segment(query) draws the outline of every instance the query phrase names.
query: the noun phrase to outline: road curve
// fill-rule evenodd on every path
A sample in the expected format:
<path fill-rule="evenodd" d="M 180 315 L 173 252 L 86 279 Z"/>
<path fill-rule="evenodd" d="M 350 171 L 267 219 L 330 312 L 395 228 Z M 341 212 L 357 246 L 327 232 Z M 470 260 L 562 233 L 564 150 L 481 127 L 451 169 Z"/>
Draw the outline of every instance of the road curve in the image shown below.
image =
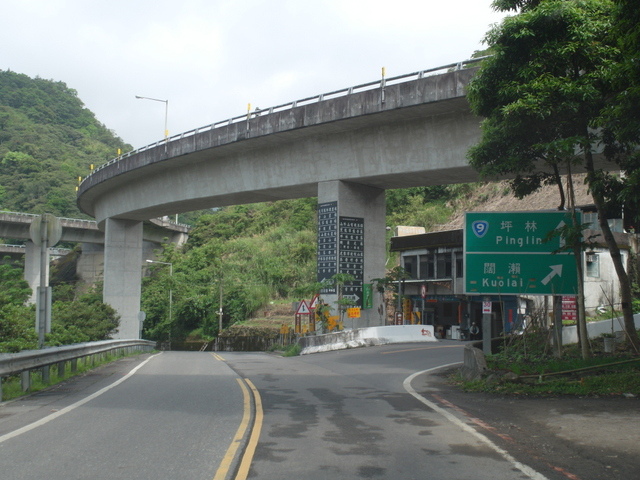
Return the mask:
<path fill-rule="evenodd" d="M 463 479 L 486 480 L 541 480 L 547 478 L 526 465 L 516 461 L 485 439 L 410 395 L 405 388 L 405 379 L 416 372 L 461 361 L 463 344 L 459 342 L 445 341 L 431 344 L 408 344 L 356 349 L 284 359 L 270 354 L 222 353 L 222 357 L 244 377 L 250 378 L 260 392 L 264 411 L 264 424 L 248 478 L 288 480 L 360 479 L 365 478 L 397 480 L 418 479 L 440 480 Z M 421 392 L 428 388 L 421 384 Z"/>
<path fill-rule="evenodd" d="M 543 480 L 548 478 L 506 453 L 448 411 L 420 396 L 429 396 L 429 384 L 417 373 L 460 361 L 464 345 L 453 340 L 430 344 L 401 344 L 287 358 L 265 353 L 164 352 L 155 356 L 125 359 L 45 392 L 0 406 L 0 451 L 1 479 L 197 479 L 220 480 L 271 479 L 406 479 Z"/>

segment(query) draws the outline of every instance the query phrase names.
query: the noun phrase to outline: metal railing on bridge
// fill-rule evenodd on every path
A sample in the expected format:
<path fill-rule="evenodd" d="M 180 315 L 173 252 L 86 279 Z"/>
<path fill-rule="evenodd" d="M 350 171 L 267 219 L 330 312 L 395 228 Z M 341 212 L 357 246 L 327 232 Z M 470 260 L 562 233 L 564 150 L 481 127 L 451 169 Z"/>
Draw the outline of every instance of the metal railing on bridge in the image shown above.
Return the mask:
<path fill-rule="evenodd" d="M 384 87 L 418 79 L 452 70 L 459 70 L 469 65 L 479 62 L 489 57 L 485 56 L 445 65 L 389 78 L 382 77 L 382 79 L 317 95 L 290 102 L 265 109 L 257 109 L 235 117 L 190 130 L 186 132 L 174 135 L 134 150 L 125 153 L 94 169 L 87 179 L 94 173 L 120 160 L 147 150 L 178 140 L 211 130 L 244 121 L 249 121 L 252 117 L 279 112 L 310 104 L 317 103 L 339 97 L 374 89 L 380 89 L 384 96 Z"/>

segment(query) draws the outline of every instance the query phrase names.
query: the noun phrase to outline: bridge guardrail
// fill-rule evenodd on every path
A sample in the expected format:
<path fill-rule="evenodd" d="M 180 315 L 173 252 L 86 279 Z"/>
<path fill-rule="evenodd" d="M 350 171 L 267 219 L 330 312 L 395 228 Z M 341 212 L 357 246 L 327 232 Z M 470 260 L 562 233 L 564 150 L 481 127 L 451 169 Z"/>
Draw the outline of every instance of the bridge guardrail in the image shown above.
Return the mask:
<path fill-rule="evenodd" d="M 98 226 L 96 220 L 81 219 L 62 217 L 57 217 L 60 221 L 68 223 L 84 224 L 86 229 L 98 230 Z M 12 216 L 28 218 L 32 220 L 41 216 L 38 214 L 33 214 L 29 213 L 0 210 L 0 215 L 12 215 Z M 161 226 L 178 226 L 187 228 L 191 228 L 190 225 L 174 222 L 160 218 L 150 220 Z"/>
<path fill-rule="evenodd" d="M 155 347 L 157 342 L 146 340 L 106 340 L 104 341 L 83 343 L 59 347 L 53 347 L 40 350 L 31 350 L 10 354 L 0 354 L 0 402 L 2 398 L 2 378 L 15 375 L 21 375 L 22 387 L 23 391 L 27 391 L 30 386 L 30 375 L 32 371 L 43 369 L 43 380 L 48 381 L 48 367 L 58 364 L 58 377 L 64 374 L 66 363 L 71 361 L 71 371 L 75 371 L 78 359 L 104 354 L 109 352 L 116 351 L 121 354 L 139 351 L 152 351 Z"/>
<path fill-rule="evenodd" d="M 83 181 L 100 170 L 125 158 L 159 146 L 204 132 L 243 121 L 248 122 L 252 117 L 256 117 L 264 113 L 269 114 L 288 110 L 305 105 L 378 88 L 384 93 L 385 86 L 396 84 L 440 73 L 444 70 L 455 69 L 459 70 L 468 65 L 480 62 L 489 56 L 485 56 L 436 67 L 385 79 L 384 75 L 381 79 L 363 84 L 305 98 L 265 109 L 257 109 L 253 111 L 249 111 L 245 114 L 180 133 L 123 154 L 95 168 Z"/>

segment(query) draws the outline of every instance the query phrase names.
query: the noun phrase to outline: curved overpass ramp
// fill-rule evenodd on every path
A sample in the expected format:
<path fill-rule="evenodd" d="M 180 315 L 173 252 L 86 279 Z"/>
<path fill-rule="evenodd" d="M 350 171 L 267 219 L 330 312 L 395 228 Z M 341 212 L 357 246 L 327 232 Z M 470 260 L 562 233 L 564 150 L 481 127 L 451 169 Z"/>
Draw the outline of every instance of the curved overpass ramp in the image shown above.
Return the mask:
<path fill-rule="evenodd" d="M 477 181 L 477 173 L 467 164 L 466 151 L 478 140 L 480 119 L 471 114 L 465 95 L 465 87 L 477 69 L 463 69 L 461 63 L 429 70 L 318 96 L 246 115 L 188 132 L 122 156 L 100 167 L 82 182 L 79 188 L 78 203 L 81 210 L 95 217 L 105 234 L 104 297 L 121 315 L 119 338 L 140 338 L 140 281 L 142 257 L 142 222 L 150 218 L 195 210 L 229 205 L 316 196 L 319 203 L 318 281 L 338 273 L 351 273 L 357 280 L 346 294 L 361 304 L 368 283 L 385 275 L 385 189 Z M 378 312 L 378 296 L 373 295 L 373 303 L 365 308 L 354 327 L 381 325 L 384 320 Z M 322 298 L 331 306 L 336 299 L 335 292 L 325 291 Z"/>
<path fill-rule="evenodd" d="M 102 222 L 108 217 L 141 220 L 176 213 L 227 205 L 293 198 L 318 196 L 318 183 L 330 181 L 343 181 L 384 189 L 475 181 L 478 177 L 465 160 L 466 151 L 479 137 L 479 119 L 471 114 L 465 96 L 465 87 L 476 69 L 461 69 L 428 77 L 422 72 L 400 79 L 400 83 L 377 82 L 366 89 L 336 96 L 329 94 L 289 105 L 284 110 L 265 110 L 241 119 L 193 131 L 134 153 L 103 166 L 83 181 L 79 189 L 78 202 L 81 210 Z"/>

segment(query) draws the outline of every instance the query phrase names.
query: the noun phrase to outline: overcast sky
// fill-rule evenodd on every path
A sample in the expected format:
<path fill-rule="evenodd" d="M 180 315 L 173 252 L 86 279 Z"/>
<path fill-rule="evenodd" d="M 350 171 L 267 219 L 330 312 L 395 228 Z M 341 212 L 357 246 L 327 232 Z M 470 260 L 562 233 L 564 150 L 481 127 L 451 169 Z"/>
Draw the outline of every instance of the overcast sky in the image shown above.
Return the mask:
<path fill-rule="evenodd" d="M 107 0 L 0 0 L 0 69 L 65 82 L 104 125 L 135 148 L 160 140 L 164 133 L 165 106 L 162 102 L 135 99 L 136 95 L 168 100 L 168 129 L 172 135 L 246 113 L 247 106 L 266 108 L 314 95 L 377 80 L 385 66 L 387 78 L 464 60 L 483 47 L 482 40 L 489 27 L 503 16 L 491 10 L 491 0 L 384 0 Z"/>

